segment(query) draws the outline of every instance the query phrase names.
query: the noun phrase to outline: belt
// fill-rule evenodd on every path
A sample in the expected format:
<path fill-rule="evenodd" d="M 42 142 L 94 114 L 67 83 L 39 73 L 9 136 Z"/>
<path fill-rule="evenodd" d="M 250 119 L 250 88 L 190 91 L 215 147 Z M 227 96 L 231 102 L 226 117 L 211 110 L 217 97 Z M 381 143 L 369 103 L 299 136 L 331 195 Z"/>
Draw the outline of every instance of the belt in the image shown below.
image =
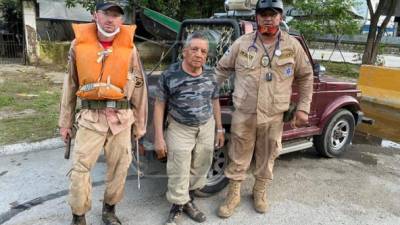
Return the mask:
<path fill-rule="evenodd" d="M 102 109 L 106 108 L 125 109 L 130 109 L 131 107 L 131 105 L 129 101 L 127 100 L 121 100 L 117 101 L 111 100 L 82 100 L 81 103 L 81 108 L 84 109 Z"/>

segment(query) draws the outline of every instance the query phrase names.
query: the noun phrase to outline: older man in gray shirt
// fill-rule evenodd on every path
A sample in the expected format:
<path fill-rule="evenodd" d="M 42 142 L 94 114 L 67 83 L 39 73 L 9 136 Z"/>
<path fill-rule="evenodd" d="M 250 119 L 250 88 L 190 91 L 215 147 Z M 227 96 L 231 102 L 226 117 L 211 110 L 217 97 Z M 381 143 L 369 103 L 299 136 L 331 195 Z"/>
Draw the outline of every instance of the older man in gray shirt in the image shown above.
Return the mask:
<path fill-rule="evenodd" d="M 214 139 L 216 147 L 222 147 L 224 143 L 224 130 L 222 126 L 219 99 L 219 90 L 212 70 L 208 69 L 204 66 L 207 58 L 208 48 L 208 40 L 200 33 L 193 33 L 187 40 L 183 49 L 183 61 L 171 65 L 160 77 L 154 112 L 155 142 L 155 148 L 159 159 L 168 155 L 167 167 L 168 183 L 167 200 L 173 204 L 166 224 L 174 224 L 183 211 L 196 222 L 202 222 L 206 220 L 205 216 L 193 203 L 193 191 L 204 187 L 206 183 L 206 176 L 212 162 L 214 146 Z M 168 104 L 168 126 L 164 140 L 163 123 L 165 109 Z"/>

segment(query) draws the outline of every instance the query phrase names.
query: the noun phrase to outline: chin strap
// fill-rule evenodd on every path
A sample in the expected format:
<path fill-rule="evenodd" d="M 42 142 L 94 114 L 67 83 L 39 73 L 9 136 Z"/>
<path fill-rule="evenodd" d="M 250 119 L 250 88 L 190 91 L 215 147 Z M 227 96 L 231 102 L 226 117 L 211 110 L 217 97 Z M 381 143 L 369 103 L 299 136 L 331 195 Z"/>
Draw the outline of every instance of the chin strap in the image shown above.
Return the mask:
<path fill-rule="evenodd" d="M 114 36 L 120 32 L 120 28 L 118 27 L 114 32 L 110 33 L 109 33 L 104 30 L 103 29 L 97 22 L 96 25 L 97 23 L 97 28 L 100 33 L 106 37 L 109 38 Z"/>

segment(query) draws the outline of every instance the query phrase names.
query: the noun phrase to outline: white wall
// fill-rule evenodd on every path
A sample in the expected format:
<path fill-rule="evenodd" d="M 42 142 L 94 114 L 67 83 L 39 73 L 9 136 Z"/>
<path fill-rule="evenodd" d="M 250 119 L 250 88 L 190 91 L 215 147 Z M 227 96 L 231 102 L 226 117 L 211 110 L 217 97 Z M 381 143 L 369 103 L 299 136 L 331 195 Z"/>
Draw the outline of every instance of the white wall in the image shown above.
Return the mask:
<path fill-rule="evenodd" d="M 36 22 L 35 7 L 35 3 L 32 1 L 23 1 L 23 17 L 25 38 L 25 42 L 27 59 L 29 64 L 36 63 L 38 62 L 39 58 L 39 48 L 37 39 Z"/>

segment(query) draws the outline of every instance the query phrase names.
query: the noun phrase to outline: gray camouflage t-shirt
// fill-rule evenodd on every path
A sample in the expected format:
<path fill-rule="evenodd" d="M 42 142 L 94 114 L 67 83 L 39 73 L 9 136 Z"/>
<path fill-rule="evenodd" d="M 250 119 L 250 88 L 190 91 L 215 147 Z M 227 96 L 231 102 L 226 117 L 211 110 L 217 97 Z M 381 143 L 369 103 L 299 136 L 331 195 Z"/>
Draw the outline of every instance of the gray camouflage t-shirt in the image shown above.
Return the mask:
<path fill-rule="evenodd" d="M 203 67 L 203 71 L 201 75 L 196 77 L 190 75 L 182 70 L 181 62 L 173 64 L 166 70 L 162 73 L 159 79 L 158 88 L 156 95 L 159 101 L 167 102 L 169 115 L 178 122 L 190 126 L 195 126 L 206 123 L 213 115 L 212 99 L 215 99 L 219 97 L 219 89 L 215 77 L 214 71 L 206 67 Z"/>

